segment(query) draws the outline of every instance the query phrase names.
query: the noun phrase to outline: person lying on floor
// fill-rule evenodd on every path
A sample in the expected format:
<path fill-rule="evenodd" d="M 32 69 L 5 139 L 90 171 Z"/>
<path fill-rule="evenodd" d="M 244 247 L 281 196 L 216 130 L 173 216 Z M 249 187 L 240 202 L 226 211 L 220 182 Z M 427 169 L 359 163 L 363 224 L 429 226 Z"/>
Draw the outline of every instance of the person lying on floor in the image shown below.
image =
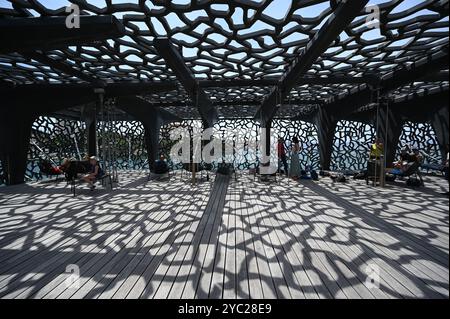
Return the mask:
<path fill-rule="evenodd" d="M 91 170 L 89 174 L 84 176 L 83 180 L 88 183 L 91 191 L 95 190 L 95 185 L 94 185 L 97 180 L 102 177 L 104 173 L 103 172 L 100 166 L 99 161 L 95 156 L 91 156 L 90 159 Z"/>

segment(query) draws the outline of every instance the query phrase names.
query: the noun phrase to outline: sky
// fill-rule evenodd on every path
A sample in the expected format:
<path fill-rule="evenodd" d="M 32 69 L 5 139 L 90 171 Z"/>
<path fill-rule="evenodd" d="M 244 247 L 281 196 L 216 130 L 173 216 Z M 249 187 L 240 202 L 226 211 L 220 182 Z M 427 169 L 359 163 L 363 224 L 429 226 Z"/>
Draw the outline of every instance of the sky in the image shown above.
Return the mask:
<path fill-rule="evenodd" d="M 265 9 L 263 13 L 278 20 L 283 20 L 290 8 L 292 2 L 287 0 L 271 0 L 269 6 Z M 318 16 L 329 7 L 329 1 L 319 2 L 318 4 L 303 8 L 296 13 L 305 18 L 316 17 Z M 395 13 L 402 12 L 408 9 L 426 1 L 422 0 L 408 0 L 401 1 L 391 13 Z M 69 5 L 71 1 L 65 0 L 36 0 L 50 9 L 57 9 Z M 240 31 L 239 34 L 243 35 L 266 28 L 274 28 L 261 21 L 256 21 L 250 28 Z M 171 26 L 185 26 L 175 13 L 170 13 L 164 17 Z M 166 31 L 160 22 L 155 18 L 150 19 L 159 37 L 166 35 Z M 243 21 L 243 10 L 237 9 L 232 17 L 236 25 Z M 207 14 L 202 10 L 198 10 L 187 14 L 188 19 L 192 21 L 198 17 Z M 372 40 L 381 36 L 378 31 L 373 29 L 372 32 L 368 32 L 364 35 L 366 40 Z M 105 7 L 105 0 L 88 0 L 89 3 L 101 8 Z M 127 3 L 138 4 L 139 0 L 112 0 L 112 4 L 118 4 Z M 210 36 L 218 43 L 222 43 L 227 39 L 217 33 Z M 224 4 L 212 4 L 211 7 L 216 10 L 227 10 L 228 6 Z M 230 29 L 224 19 L 215 19 L 217 23 L 226 30 Z M 390 2 L 390 0 L 370 0 L 368 6 Z M 287 42 L 302 40 L 300 38 L 295 39 L 295 37 L 301 37 L 301 34 L 295 33 L 288 39 L 283 40 Z M 12 8 L 11 3 L 7 0 L 0 0 L 0 7 Z M 171 0 L 175 4 L 189 4 L 192 0 Z M 429 13 L 424 9 L 408 17 L 408 18 Z M 196 39 L 189 39 L 189 36 L 181 34 L 182 39 L 191 43 Z M 146 4 L 150 8 L 154 7 L 151 1 L 147 0 Z M 115 13 L 118 18 L 122 17 L 124 13 Z M 202 25 L 200 25 L 197 31 L 202 32 Z M 137 25 L 146 28 L 142 23 Z M 260 3 L 263 0 L 253 0 Z"/>
<path fill-rule="evenodd" d="M 264 13 L 276 19 L 282 19 L 290 8 L 291 1 L 283 0 L 272 0 L 270 5 L 266 9 Z M 315 17 L 329 6 L 329 1 L 325 1 L 315 5 L 313 5 L 303 9 L 301 15 L 305 17 Z M 37 0 L 42 4 L 51 9 L 58 9 L 66 6 L 70 4 L 70 1 L 66 0 Z M 423 0 L 406 0 L 408 1 L 403 1 L 396 7 L 392 13 L 401 12 L 425 1 Z M 88 0 L 89 3 L 99 7 L 105 7 L 105 0 Z M 136 0 L 112 0 L 113 4 L 131 3 L 136 4 L 140 1 Z M 390 2 L 389 0 L 370 0 L 368 6 Z M 0 7 L 4 7 L 11 8 L 11 3 L 7 0 L 0 0 Z M 177 4 L 189 4 L 191 0 L 172 0 L 172 3 Z M 217 4 L 215 8 L 220 9 L 220 6 L 224 7 L 225 5 Z M 147 1 L 147 6 L 151 7 L 151 1 Z M 255 0 L 255 2 L 261 2 L 261 0 Z"/>
<path fill-rule="evenodd" d="M 290 9 L 292 1 L 286 0 L 268 0 L 270 3 L 263 13 L 268 16 L 278 20 L 283 20 Z M 183 43 L 183 55 L 188 58 L 197 56 L 198 48 L 193 44 L 197 39 L 183 33 L 179 32 L 173 35 L 173 38 Z M 316 4 L 296 11 L 296 13 L 305 18 L 311 18 L 316 17 L 329 8 L 329 0 L 325 1 L 320 1 Z M 224 18 L 216 18 L 214 22 L 220 26 L 223 30 L 228 31 L 223 34 L 220 32 L 213 32 L 208 35 L 208 39 L 217 43 L 220 51 L 220 44 L 227 41 L 226 33 L 230 33 L 230 27 Z M 273 26 L 269 25 L 262 21 L 257 21 L 252 25 L 245 29 L 238 31 L 238 35 L 243 36 L 264 29 L 274 30 Z M 427 1 L 423 0 L 401 0 L 391 13 L 392 14 L 402 12 Z M 308 36 L 299 32 L 295 32 L 281 39 L 282 44 L 291 47 L 298 41 L 303 40 L 308 38 Z M 50 9 L 57 9 L 69 5 L 71 2 L 67 0 L 36 0 Z M 172 12 L 167 14 L 164 18 L 172 28 L 185 25 L 185 23 L 179 19 L 178 15 Z M 151 16 L 150 20 L 156 33 L 155 36 L 166 36 L 167 32 L 163 26 L 157 18 Z M 362 38 L 368 41 L 381 38 L 380 30 L 375 28 L 362 34 Z M 243 10 L 238 8 L 232 16 L 233 24 L 237 25 L 243 23 Z M 201 16 L 207 16 L 206 12 L 202 10 L 198 10 L 192 12 L 186 13 L 187 18 L 192 21 Z M 399 47 L 415 39 L 406 38 L 396 41 L 389 46 Z M 280 48 L 271 48 L 263 50 L 259 54 L 263 57 L 269 56 Z M 89 3 L 101 8 L 106 6 L 105 0 L 88 0 Z M 127 3 L 138 4 L 140 0 L 112 0 L 112 4 L 120 4 Z M 397 20 L 410 19 L 416 16 L 432 13 L 427 10 L 419 10 L 419 11 L 405 18 Z M 227 10 L 229 5 L 223 4 L 211 4 L 211 8 L 215 10 Z M 368 5 L 371 6 L 390 2 L 390 0 L 370 0 Z M 201 34 L 210 26 L 202 23 L 194 30 Z M 246 56 L 241 51 L 230 56 L 236 60 L 242 60 Z M 252 38 L 245 40 L 256 49 L 260 49 L 259 43 Z M 170 0 L 175 4 L 185 5 L 190 4 L 191 0 Z M 269 46 L 275 43 L 271 36 L 264 36 L 264 43 Z M 11 2 L 7 0 L 0 0 L 0 7 L 11 8 Z M 149 28 L 142 22 L 132 22 L 138 27 L 146 30 Z M 282 56 L 277 56 L 269 60 L 273 63 L 281 63 Z M 288 30 L 294 26 L 295 22 L 286 23 L 284 30 Z M 141 60 L 134 56 L 129 56 L 129 60 L 135 62 L 141 62 Z M 146 3 L 149 8 L 155 7 L 151 1 L 147 0 Z M 344 31 L 341 35 L 341 39 L 344 40 L 349 37 Z M 120 19 L 125 13 L 122 12 L 114 14 Z M 258 3 L 264 0 L 253 0 Z M 342 54 L 352 54 L 347 51 Z M 121 46 L 125 50 L 129 47 Z M 449 31 L 445 30 L 432 30 L 435 31 Z M 235 45 L 231 43 L 238 48 L 242 45 Z M 123 38 L 130 41 L 128 37 Z M 329 61 L 323 63 L 334 63 Z M 322 22 L 327 21 L 326 17 Z M 321 24 L 315 28 L 320 28 Z"/>

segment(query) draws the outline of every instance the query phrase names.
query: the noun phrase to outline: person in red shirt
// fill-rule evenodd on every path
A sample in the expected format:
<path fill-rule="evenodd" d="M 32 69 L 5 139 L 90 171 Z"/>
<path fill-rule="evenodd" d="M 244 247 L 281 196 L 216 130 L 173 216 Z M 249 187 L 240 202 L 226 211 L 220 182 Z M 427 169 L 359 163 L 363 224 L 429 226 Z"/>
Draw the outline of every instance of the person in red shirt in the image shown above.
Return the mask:
<path fill-rule="evenodd" d="M 284 141 L 284 139 L 280 137 L 278 140 L 278 151 L 279 163 L 280 161 L 283 165 L 285 174 L 288 175 L 289 170 L 288 168 L 286 152 Z M 279 168 L 279 172 L 281 173 L 281 171 Z"/>

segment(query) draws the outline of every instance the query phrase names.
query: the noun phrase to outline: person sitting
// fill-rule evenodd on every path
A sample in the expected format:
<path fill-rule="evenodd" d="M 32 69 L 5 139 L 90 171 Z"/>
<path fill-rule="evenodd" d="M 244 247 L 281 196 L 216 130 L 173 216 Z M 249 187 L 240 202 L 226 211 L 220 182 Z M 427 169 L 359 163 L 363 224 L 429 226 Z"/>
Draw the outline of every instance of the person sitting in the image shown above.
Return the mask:
<path fill-rule="evenodd" d="M 103 171 L 100 166 L 99 161 L 95 156 L 91 156 L 89 162 L 91 166 L 91 170 L 89 174 L 84 176 L 83 180 L 88 183 L 91 191 L 92 191 L 96 188 L 95 187 L 94 183 L 100 178 L 104 175 Z"/>
<path fill-rule="evenodd" d="M 400 158 L 399 161 L 393 163 L 393 168 L 389 169 L 386 170 L 387 173 L 393 174 L 400 175 L 404 173 L 414 164 L 418 163 L 420 164 L 423 160 L 423 158 L 418 148 L 416 147 L 414 148 L 412 152 L 411 152 L 409 147 L 406 147 L 401 150 Z"/>
<path fill-rule="evenodd" d="M 169 168 L 164 156 L 164 155 L 161 154 L 158 160 L 155 161 L 153 172 L 154 174 L 161 175 L 165 174 L 169 172 Z"/>
<path fill-rule="evenodd" d="M 382 141 L 380 138 L 376 138 L 374 142 L 371 146 L 369 157 L 372 160 L 380 160 L 384 153 L 384 146 Z"/>
<path fill-rule="evenodd" d="M 395 169 L 399 173 L 404 170 L 408 168 L 408 163 L 414 162 L 415 160 L 413 154 L 412 155 L 410 149 L 407 145 L 406 147 L 402 148 L 399 160 L 393 163 L 393 169 Z"/>
<path fill-rule="evenodd" d="M 410 155 L 410 162 L 417 163 L 415 162 L 422 164 L 424 160 L 424 158 L 422 154 L 419 149 L 419 148 L 416 147 L 412 149 L 413 153 L 411 154 Z"/>

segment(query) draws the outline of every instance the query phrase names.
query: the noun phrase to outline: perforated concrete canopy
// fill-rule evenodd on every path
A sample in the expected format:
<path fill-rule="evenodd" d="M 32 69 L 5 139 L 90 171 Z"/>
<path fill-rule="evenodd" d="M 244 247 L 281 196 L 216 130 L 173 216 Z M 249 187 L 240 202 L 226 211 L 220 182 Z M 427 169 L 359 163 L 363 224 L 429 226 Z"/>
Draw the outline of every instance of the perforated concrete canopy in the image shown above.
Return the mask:
<path fill-rule="evenodd" d="M 215 1 L 203 0 L 86 0 L 0 0 L 0 78 L 1 86 L 19 89 L 31 86 L 44 90 L 51 85 L 62 87 L 99 86 L 115 88 L 110 90 L 128 89 L 154 106 L 161 107 L 182 118 L 249 117 L 266 120 L 276 117 L 307 117 L 322 106 L 337 110 L 340 106 L 351 107 L 347 114 L 369 109 L 373 99 L 372 87 L 380 88 L 382 97 L 392 100 L 448 90 L 448 65 L 449 23 L 448 0 L 372 0 L 368 1 L 256 0 Z M 63 26 L 67 7 L 71 3 L 79 6 L 82 17 L 80 30 L 58 29 L 57 18 Z M 352 99 L 356 94 L 363 94 L 364 98 Z"/>

